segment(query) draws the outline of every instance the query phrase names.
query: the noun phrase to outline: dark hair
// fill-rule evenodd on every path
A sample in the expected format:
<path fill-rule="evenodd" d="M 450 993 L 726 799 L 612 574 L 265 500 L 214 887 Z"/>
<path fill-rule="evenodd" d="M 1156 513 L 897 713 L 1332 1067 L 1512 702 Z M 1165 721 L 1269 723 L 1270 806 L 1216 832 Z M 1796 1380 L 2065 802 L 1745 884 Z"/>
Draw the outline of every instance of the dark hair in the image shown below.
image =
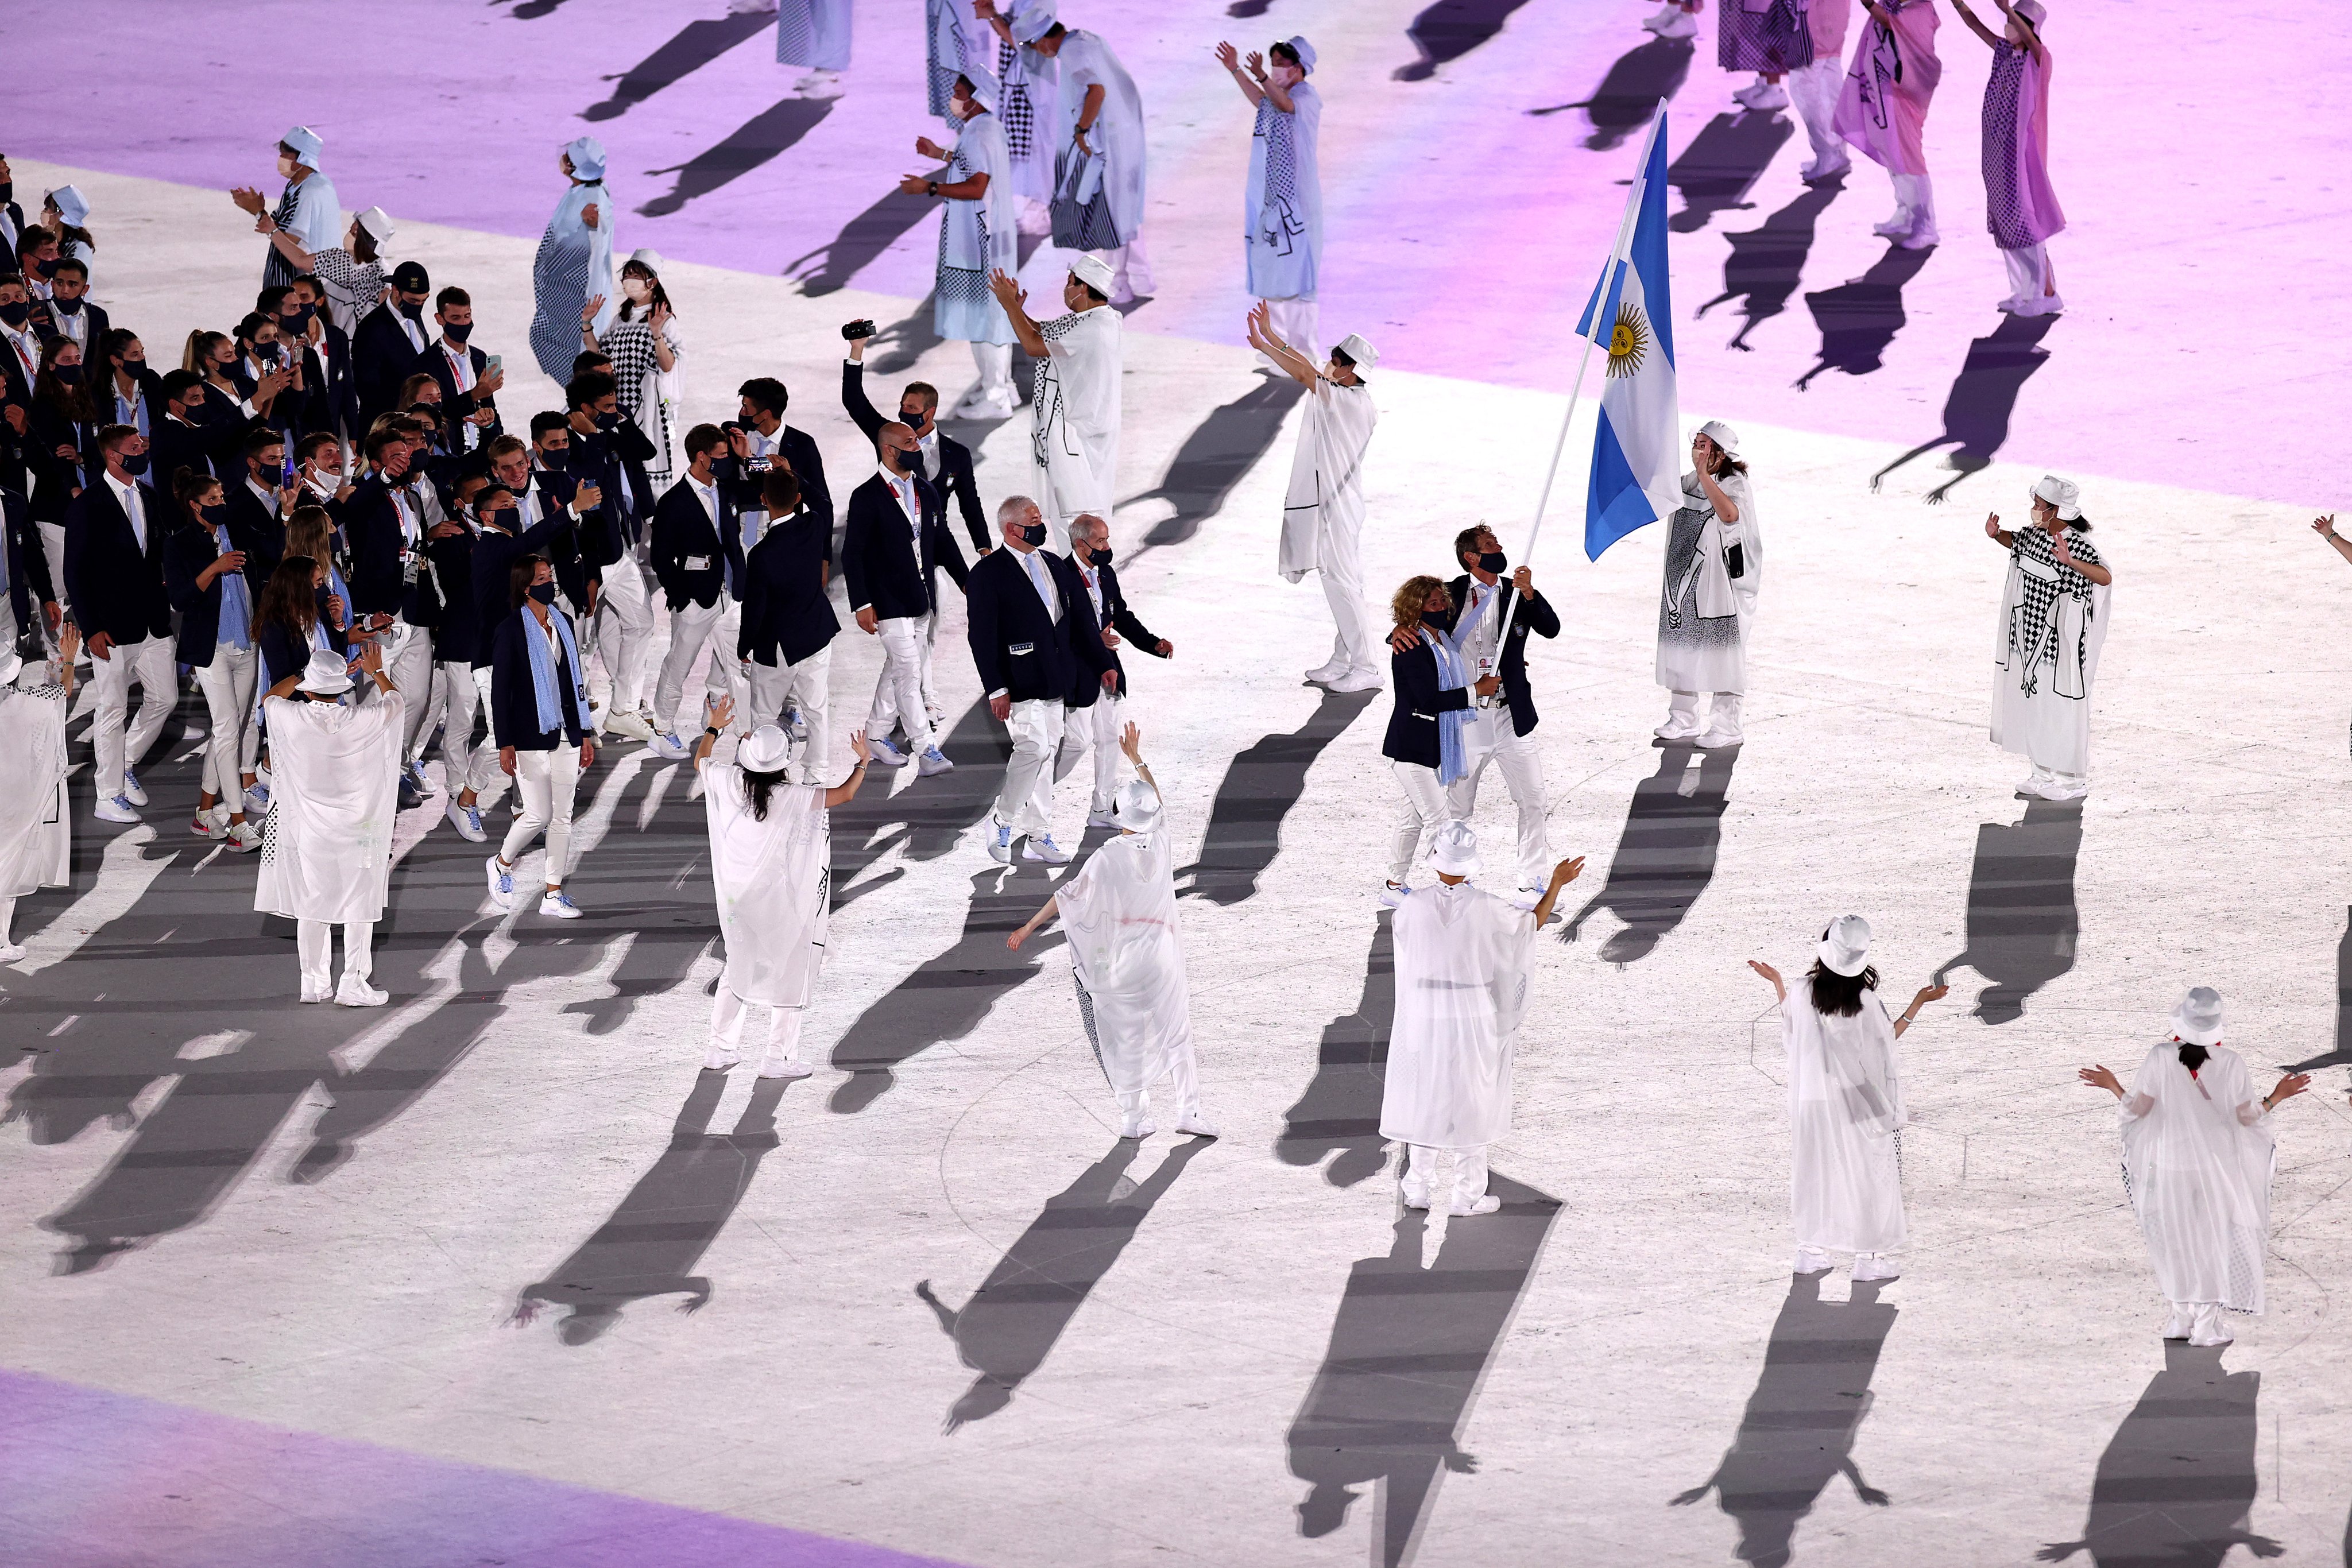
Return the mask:
<path fill-rule="evenodd" d="M 257 311 L 248 314 L 240 320 L 234 334 L 236 340 L 244 343 L 254 343 L 259 330 L 266 327 L 276 327 L 278 319 L 274 314 L 267 315 Z"/>
<path fill-rule="evenodd" d="M 161 389 L 165 402 L 184 402 L 187 392 L 205 385 L 205 378 L 192 371 L 175 370 L 166 372 L 161 379 Z"/>
<path fill-rule="evenodd" d="M 936 410 L 940 402 L 940 396 L 937 387 L 929 382 L 917 381 L 907 383 L 901 393 L 902 400 L 908 396 L 914 397 L 927 409 Z"/>
<path fill-rule="evenodd" d="M 335 436 L 324 432 L 317 432 L 303 437 L 296 446 L 293 455 L 298 463 L 312 461 L 319 451 L 338 447 L 339 444 Z"/>
<path fill-rule="evenodd" d="M 1746 463 L 1717 444 L 1716 450 L 1717 455 L 1715 464 L 1710 471 L 1710 475 L 1718 476 L 1727 471 L 1743 475 L 1748 471 Z M 1713 438 L 1709 436 L 1710 443 L 1713 444 Z"/>
<path fill-rule="evenodd" d="M 254 631 L 274 624 L 284 627 L 306 643 L 319 618 L 316 579 L 320 562 L 309 556 L 296 554 L 283 558 L 273 571 L 261 594 L 254 614 Z"/>
<path fill-rule="evenodd" d="M 407 377 L 402 382 L 398 400 L 401 409 L 405 410 L 416 406 L 419 395 L 428 388 L 437 387 L 437 379 L 429 372 L 417 372 Z M 438 408 L 437 401 L 433 406 Z"/>
<path fill-rule="evenodd" d="M 285 445 L 285 437 L 281 433 L 266 424 L 257 423 L 246 435 L 242 444 L 242 455 L 248 459 L 258 456 L 260 453 L 274 445 L 281 446 Z"/>
<path fill-rule="evenodd" d="M 191 331 L 184 350 L 183 369 L 194 372 L 209 380 L 212 371 L 212 357 L 220 346 L 232 343 L 227 335 L 211 329 L 198 329 Z"/>
<path fill-rule="evenodd" d="M 1333 346 L 1329 357 L 1335 362 L 1350 369 L 1354 368 L 1357 362 L 1353 357 L 1338 346 Z"/>
<path fill-rule="evenodd" d="M 801 499 L 801 488 L 795 476 L 787 468 L 772 468 L 761 478 L 761 497 L 764 507 L 773 518 L 790 516 L 798 510 Z"/>
<path fill-rule="evenodd" d="M 125 441 L 139 435 L 135 425 L 110 423 L 100 426 L 97 434 L 97 442 L 101 452 L 110 453 L 119 449 Z"/>
<path fill-rule="evenodd" d="M 170 480 L 173 497 L 180 508 L 191 521 L 196 520 L 195 499 L 207 489 L 220 486 L 221 482 L 214 476 L 183 465 L 175 470 Z"/>
<path fill-rule="evenodd" d="M 390 426 L 380 421 L 365 438 L 362 448 L 362 455 L 368 462 L 379 461 L 386 449 L 396 444 L 404 444 L 407 440 L 407 433 L 396 427 Z"/>
<path fill-rule="evenodd" d="M 97 419 L 96 404 L 90 397 L 86 381 L 68 385 L 54 373 L 62 350 L 71 347 L 79 354 L 79 346 L 71 339 L 60 336 L 50 340 L 43 349 L 34 386 L 35 398 L 56 408 L 68 419 L 82 423 Z"/>
<path fill-rule="evenodd" d="M 754 820 L 766 821 L 772 792 L 784 779 L 784 771 L 762 772 L 743 768 L 742 773 L 747 796 Z"/>
<path fill-rule="evenodd" d="M 2179 1046 L 2179 1056 L 2182 1065 L 2194 1074 L 2200 1071 L 2209 1058 L 2209 1051 L 2205 1046 L 2184 1042 Z"/>
<path fill-rule="evenodd" d="M 617 393 L 618 382 L 610 372 L 599 370 L 577 373 L 565 386 L 566 411 L 576 411 L 588 407 L 607 395 Z"/>
<path fill-rule="evenodd" d="M 135 331 L 126 328 L 110 328 L 100 340 L 100 358 L 103 361 L 126 352 L 131 345 L 140 340 Z"/>
<path fill-rule="evenodd" d="M 541 411 L 532 416 L 530 424 L 530 444 L 535 447 L 545 434 L 560 430 L 569 431 L 568 416 L 564 413 L 552 411 Z"/>
<path fill-rule="evenodd" d="M 649 284 L 649 294 L 643 308 L 648 319 L 656 305 L 668 308 L 675 315 L 675 308 L 656 272 L 643 263 L 633 259 L 623 264 L 619 275 L 625 279 L 634 275 L 645 278 Z M 637 302 L 626 298 L 625 295 L 621 302 L 618 318 L 625 321 L 636 319 Z"/>
<path fill-rule="evenodd" d="M 1877 989 L 1879 977 L 1874 966 L 1867 966 L 1856 976 L 1845 976 L 1833 971 L 1817 958 L 1807 973 L 1813 1006 L 1823 1016 L 1853 1017 L 1861 1011 L 1864 993 Z"/>
<path fill-rule="evenodd" d="M 54 267 L 52 276 L 69 270 L 79 273 L 86 282 L 89 277 L 88 266 L 78 257 L 68 255 L 60 258 Z M 71 238 L 78 231 L 68 229 L 66 237 Z M 84 234 L 82 243 L 90 244 Z"/>
<path fill-rule="evenodd" d="M 728 444 L 726 434 L 719 426 L 707 423 L 696 424 L 688 430 L 683 439 L 683 448 L 690 463 L 697 455 L 713 448 L 724 450 Z"/>
<path fill-rule="evenodd" d="M 470 295 L 463 288 L 455 285 L 443 287 L 435 298 L 436 311 L 444 311 L 452 307 L 471 307 Z"/>
<path fill-rule="evenodd" d="M 738 389 L 739 397 L 748 399 L 755 405 L 781 418 L 788 407 L 789 393 L 782 382 L 772 377 L 759 377 L 743 382 Z"/>
<path fill-rule="evenodd" d="M 609 369 L 612 363 L 611 357 L 596 350 L 584 349 L 576 355 L 572 366 L 571 376 L 576 377 L 588 371 Z"/>
<path fill-rule="evenodd" d="M 1294 66 L 1304 64 L 1296 49 L 1288 41 L 1278 41 L 1270 45 L 1267 52 L 1269 57 L 1280 58 Z"/>
<path fill-rule="evenodd" d="M 290 286 L 274 285 L 261 288 L 257 294 L 255 309 L 257 313 L 277 316 L 281 313 L 281 308 L 287 296 L 290 291 Z"/>
<path fill-rule="evenodd" d="M 520 610 L 528 597 L 539 566 L 551 563 L 546 554 L 530 553 L 517 558 L 509 566 L 509 596 L 511 608 Z"/>
<path fill-rule="evenodd" d="M 1483 522 L 1464 529 L 1456 535 L 1453 545 L 1457 559 L 1464 555 L 1476 555 L 1485 553 L 1477 549 L 1480 535 L 1491 533 L 1491 529 Z"/>
<path fill-rule="evenodd" d="M 1108 296 L 1098 290 L 1082 278 L 1077 278 L 1074 273 L 1072 276 L 1089 298 L 1097 302 L 1108 302 Z"/>

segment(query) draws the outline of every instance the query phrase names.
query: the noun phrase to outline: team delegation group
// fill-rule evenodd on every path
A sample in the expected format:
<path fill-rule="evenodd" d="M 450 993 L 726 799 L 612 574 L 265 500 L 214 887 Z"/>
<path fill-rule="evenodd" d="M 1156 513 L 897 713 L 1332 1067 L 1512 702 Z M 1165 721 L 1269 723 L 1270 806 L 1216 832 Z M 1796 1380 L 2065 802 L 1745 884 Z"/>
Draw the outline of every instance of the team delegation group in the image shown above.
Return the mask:
<path fill-rule="evenodd" d="M 864 390 L 865 322 L 849 325 L 840 396 L 875 457 L 837 513 L 821 455 L 773 377 L 741 383 L 737 419 L 674 431 L 687 345 L 652 251 L 615 266 L 604 147 L 583 136 L 559 157 L 567 188 L 537 253 L 530 349 L 564 399 L 509 434 L 498 405 L 503 362 L 474 343 L 471 296 L 387 255 L 395 229 L 380 207 L 345 217 L 310 127 L 278 144 L 284 193 L 231 193 L 268 241 L 261 292 L 233 332 L 195 331 L 168 373 L 91 296 L 88 200 L 63 186 L 32 225 L 0 183 L 0 215 L 20 270 L 0 275 L 0 505 L 6 508 L 0 653 L 0 964 L 26 956 L 7 936 L 16 897 L 70 881 L 66 714 L 86 662 L 98 822 L 136 824 L 151 799 L 137 772 L 192 674 L 208 717 L 192 832 L 261 856 L 255 907 L 296 921 L 301 1000 L 377 1007 L 370 943 L 386 902 L 396 817 L 436 794 L 454 832 L 487 842 L 484 811 L 512 787 L 508 825 L 483 869 L 491 905 L 517 911 L 525 852 L 542 837 L 538 915 L 579 918 L 565 885 L 576 785 L 615 736 L 701 772 L 724 953 L 706 1067 L 739 1061 L 750 1009 L 769 1010 L 760 1071 L 792 1078 L 830 920 L 828 810 L 856 795 L 872 764 L 947 772 L 932 668 L 942 570 L 964 594 L 970 655 L 1012 751 L 982 842 L 994 861 L 1071 862 L 1054 834 L 1055 781 L 1080 771 L 1090 827 L 1112 830 L 1008 944 L 1058 918 L 1070 941 L 1081 1017 L 1131 1138 L 1155 1132 L 1150 1093 L 1166 1080 L 1180 1133 L 1215 1136 L 1200 1105 L 1168 826 L 1128 703 L 1127 650 L 1172 657 L 1122 591 L 1109 532 L 1120 423 L 1120 300 L 1142 282 L 1140 105 L 1108 47 L 1037 5 L 981 5 L 1000 55 L 934 26 L 931 104 L 957 139 L 915 145 L 945 166 L 902 187 L 943 201 L 935 326 L 972 347 L 977 380 L 948 416 L 1012 413 L 1011 345 L 1032 357 L 1029 490 L 982 507 L 969 447 L 940 427 L 937 389 L 909 382 L 886 418 Z M 1377 351 L 1360 334 L 1313 354 L 1320 208 L 1313 47 L 1298 37 L 1224 64 L 1258 115 L 1245 204 L 1251 346 L 1307 391 L 1276 553 L 1284 578 L 1318 577 L 1335 621 L 1332 656 L 1306 679 L 1350 693 L 1391 688 L 1384 752 L 1402 793 L 1380 902 L 1393 907 L 1397 983 L 1381 1132 L 1408 1147 L 1402 1200 L 1466 1217 L 1493 1211 L 1485 1150 L 1510 1126 L 1512 1044 L 1526 1005 L 1532 940 L 1581 860 L 1551 862 L 1527 637 L 1559 635 L 1559 614 L 1483 525 L 1453 538 L 1454 570 L 1406 580 L 1377 632 L 1360 566 Z M 2261 1312 L 2273 1109 L 2308 1082 L 2291 1074 L 2263 1097 L 2221 1038 L 2220 998 L 2196 988 L 2128 1087 L 2102 1066 L 2082 1075 L 2121 1099 L 2128 1186 L 2179 1335 L 2222 1343 L 2221 1311 Z M 1858 915 L 1831 924 L 1803 977 L 1754 966 L 1782 998 L 1790 1072 L 1799 1270 L 1852 1253 L 1856 1279 L 1890 1278 L 1906 1237 L 1896 1151 L 1906 1118 L 1894 1044 L 1939 987 L 1889 1019 Z M 2088 707 L 2113 585 L 2072 483 L 2036 483 L 2023 527 L 1984 526 L 2011 559 L 1996 632 L 1992 739 L 2032 763 L 2021 792 L 2062 802 L 2088 792 Z M 1666 531 L 1655 658 L 1670 746 L 1736 747 L 1764 557 L 1756 487 L 1731 427 L 1706 423 Z M 859 631 L 878 640 L 884 667 L 835 784 L 829 680 L 835 572 Z M 1039 318 L 1012 275 L 1022 226 L 1044 226 L 1071 256 L 1056 311 Z M 1512 852 L 1484 886 L 1472 815 L 1490 763 L 1515 803 Z M 1058 145 L 1034 134 L 1049 96 L 1066 120 Z M 1881 29 L 1927 0 L 1870 5 Z M 1021 103 L 1017 159 L 997 109 Z"/>

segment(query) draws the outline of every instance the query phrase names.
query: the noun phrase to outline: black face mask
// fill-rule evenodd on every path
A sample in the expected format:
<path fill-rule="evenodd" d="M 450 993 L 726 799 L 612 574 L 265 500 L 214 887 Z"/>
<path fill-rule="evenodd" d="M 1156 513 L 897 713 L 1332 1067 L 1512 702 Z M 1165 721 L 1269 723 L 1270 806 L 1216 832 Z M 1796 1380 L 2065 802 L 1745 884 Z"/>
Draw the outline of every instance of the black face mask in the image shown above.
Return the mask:
<path fill-rule="evenodd" d="M 542 605 L 551 605 L 555 598 L 555 585 L 551 582 L 543 582 L 531 584 L 528 591 L 530 599 Z"/>
<path fill-rule="evenodd" d="M 568 464 L 568 450 L 563 448 L 543 450 L 538 455 L 541 465 L 550 471 L 559 473 L 564 472 Z"/>
<path fill-rule="evenodd" d="M 397 307 L 399 313 L 412 320 L 421 320 L 424 304 L 420 301 L 415 302 L 401 301 Z"/>
<path fill-rule="evenodd" d="M 33 264 L 33 269 L 36 275 L 45 279 L 51 277 L 57 270 L 59 264 L 58 259 L 53 259 L 38 260 Z"/>
<path fill-rule="evenodd" d="M 13 329 L 22 329 L 29 319 L 30 306 L 25 301 L 14 301 L 0 305 L 0 322 Z"/>
<path fill-rule="evenodd" d="M 293 317 L 301 326 L 306 327 L 316 312 L 317 308 L 315 304 L 295 304 L 289 307 Z"/>
<path fill-rule="evenodd" d="M 120 465 L 126 475 L 136 477 L 146 473 L 150 461 L 146 454 L 121 456 L 119 460 Z"/>
<path fill-rule="evenodd" d="M 1422 613 L 1421 620 L 1423 624 L 1432 628 L 1442 629 L 1445 626 L 1448 617 L 1445 612 L 1433 612 L 1424 610 Z"/>
<path fill-rule="evenodd" d="M 1479 568 L 1486 572 L 1498 576 L 1504 572 L 1507 564 L 1506 554 L 1500 551 L 1487 551 L 1481 554 L 1478 560 Z"/>
<path fill-rule="evenodd" d="M 279 327 L 282 336 L 289 340 L 299 340 L 305 335 L 307 323 L 304 318 L 299 314 L 288 314 L 279 317 Z"/>
<path fill-rule="evenodd" d="M 127 358 L 121 361 L 121 372 L 135 380 L 145 371 L 146 361 L 142 358 Z"/>
<path fill-rule="evenodd" d="M 1111 564 L 1113 558 L 1113 549 L 1108 544 L 1094 548 L 1090 553 L 1090 563 L 1097 568 Z"/>
<path fill-rule="evenodd" d="M 78 364 L 68 364 L 60 363 L 52 367 L 51 373 L 60 384 L 70 386 L 78 384 L 81 378 L 81 366 Z"/>
<path fill-rule="evenodd" d="M 200 510 L 200 516 L 208 526 L 218 528 L 225 525 L 228 517 L 228 509 L 225 504 L 204 507 Z"/>
<path fill-rule="evenodd" d="M 919 440 L 924 433 L 925 417 L 920 413 L 914 413 L 902 409 L 899 413 L 899 422 L 907 426 Z"/>
<path fill-rule="evenodd" d="M 79 297 L 69 299 L 58 298 L 52 301 L 59 311 L 68 316 L 79 315 L 82 310 L 85 301 Z"/>
<path fill-rule="evenodd" d="M 1047 529 L 1045 525 L 1041 522 L 1024 525 L 1022 535 L 1024 542 L 1033 547 L 1042 545 L 1047 539 Z"/>
<path fill-rule="evenodd" d="M 472 323 L 445 323 L 442 329 L 445 337 L 453 343 L 463 345 L 467 341 L 472 329 Z"/>
<path fill-rule="evenodd" d="M 594 414 L 594 424 L 599 431 L 608 433 L 618 429 L 620 423 L 620 417 L 617 413 L 604 412 Z"/>

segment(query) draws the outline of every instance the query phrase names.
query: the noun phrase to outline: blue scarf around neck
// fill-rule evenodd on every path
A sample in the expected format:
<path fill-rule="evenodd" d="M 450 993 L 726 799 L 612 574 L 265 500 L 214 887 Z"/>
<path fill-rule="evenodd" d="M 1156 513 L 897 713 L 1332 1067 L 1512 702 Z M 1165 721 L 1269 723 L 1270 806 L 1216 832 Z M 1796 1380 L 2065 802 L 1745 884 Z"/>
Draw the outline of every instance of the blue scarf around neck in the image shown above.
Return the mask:
<path fill-rule="evenodd" d="M 547 638 L 527 605 L 515 612 L 522 620 L 535 695 L 539 729 L 543 734 L 562 728 L 564 716 L 556 685 L 557 674 Z M 579 680 L 581 664 L 568 616 L 551 607 L 550 615 L 572 674 L 577 713 L 584 718 L 589 706 L 586 694 Z"/>
<path fill-rule="evenodd" d="M 1438 771 L 1441 784 L 1450 785 L 1466 773 L 1463 732 L 1472 714 L 1466 707 L 1439 713 L 1441 758 Z M 1468 686 L 1463 658 L 1453 638 L 1438 629 L 1423 625 L 1423 636 L 1434 653 L 1441 690 L 1454 690 Z"/>

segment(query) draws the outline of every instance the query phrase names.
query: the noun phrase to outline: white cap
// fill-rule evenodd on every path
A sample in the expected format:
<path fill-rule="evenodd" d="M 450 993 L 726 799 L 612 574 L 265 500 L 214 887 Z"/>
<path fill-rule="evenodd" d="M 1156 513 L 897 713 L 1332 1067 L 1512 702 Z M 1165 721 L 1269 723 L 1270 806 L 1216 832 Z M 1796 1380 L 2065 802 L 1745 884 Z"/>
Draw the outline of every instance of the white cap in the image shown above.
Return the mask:
<path fill-rule="evenodd" d="M 1317 62 L 1317 52 L 1303 36 L 1295 35 L 1284 41 L 1298 59 L 1302 69 L 1311 74 Z"/>
<path fill-rule="evenodd" d="M 1738 438 L 1735 430 L 1719 421 L 1709 421 L 1702 425 L 1697 434 L 1706 437 L 1727 455 L 1737 456 L 1738 450 Z"/>
<path fill-rule="evenodd" d="M 16 684 L 24 666 L 22 659 L 13 648 L 0 648 L 0 688 Z"/>
<path fill-rule="evenodd" d="M 1024 45 L 1034 44 L 1056 24 L 1055 6 L 1049 2 L 1032 5 L 1010 22 L 1009 26 L 1014 43 Z"/>
<path fill-rule="evenodd" d="M 639 265 L 657 275 L 664 264 L 663 257 L 656 251 L 648 247 L 636 250 L 626 258 L 627 262 Z"/>
<path fill-rule="evenodd" d="M 2060 520 L 2072 521 L 2081 518 L 2078 486 L 2053 476 L 2046 475 L 2032 486 L 2032 496 L 2052 504 Z"/>
<path fill-rule="evenodd" d="M 751 772 L 773 773 L 783 770 L 789 758 L 789 737 L 782 728 L 773 725 L 761 725 L 738 745 L 735 760 L 740 768 Z"/>
<path fill-rule="evenodd" d="M 1072 275 L 1107 298 L 1114 290 L 1114 272 L 1112 267 L 1099 256 L 1090 253 L 1082 253 L 1071 262 L 1069 269 Z"/>
<path fill-rule="evenodd" d="M 1470 823 L 1458 818 L 1443 822 L 1433 833 L 1431 851 L 1431 863 L 1433 870 L 1444 875 L 1465 877 L 1475 874 L 1480 868 L 1476 835 Z"/>
<path fill-rule="evenodd" d="M 2206 1047 L 2219 1046 L 2222 1038 L 2223 1012 L 2222 1001 L 2218 992 L 2210 987 L 2199 986 L 2188 990 L 2174 1010 L 2171 1020 L 2172 1032 L 2181 1042 Z"/>
<path fill-rule="evenodd" d="M 320 169 L 323 144 L 320 136 L 306 125 L 296 125 L 280 138 L 280 144 L 292 151 L 299 163 L 315 170 Z"/>
<path fill-rule="evenodd" d="M 87 198 L 75 185 L 68 183 L 49 193 L 48 202 L 56 207 L 63 223 L 68 225 L 79 227 L 84 224 L 89 216 L 89 207 Z"/>
<path fill-rule="evenodd" d="M 1337 345 L 1338 351 L 1344 353 L 1358 369 L 1369 370 L 1377 365 L 1380 357 L 1376 349 L 1360 334 L 1350 333 Z"/>
<path fill-rule="evenodd" d="M 1148 833 L 1160 823 L 1163 809 L 1157 789 L 1140 779 L 1131 779 L 1119 785 L 1114 798 L 1113 817 L 1121 830 L 1137 834 Z"/>
<path fill-rule="evenodd" d="M 304 670 L 299 689 L 315 694 L 339 696 L 351 692 L 352 683 L 345 657 L 329 649 L 314 649 Z"/>
<path fill-rule="evenodd" d="M 1839 917 L 1828 927 L 1817 950 L 1820 960 L 1831 971 L 1844 977 L 1858 976 L 1866 966 L 1872 933 L 1868 923 L 1858 915 L 1847 915 Z"/>
<path fill-rule="evenodd" d="M 356 214 L 354 221 L 380 248 L 388 244 L 395 232 L 394 223 L 380 206 L 372 206 Z"/>
<path fill-rule="evenodd" d="M 2040 0 L 2014 0 L 2011 9 L 2018 15 L 2023 17 L 2032 28 L 2038 31 L 2046 17 L 2045 8 Z"/>

